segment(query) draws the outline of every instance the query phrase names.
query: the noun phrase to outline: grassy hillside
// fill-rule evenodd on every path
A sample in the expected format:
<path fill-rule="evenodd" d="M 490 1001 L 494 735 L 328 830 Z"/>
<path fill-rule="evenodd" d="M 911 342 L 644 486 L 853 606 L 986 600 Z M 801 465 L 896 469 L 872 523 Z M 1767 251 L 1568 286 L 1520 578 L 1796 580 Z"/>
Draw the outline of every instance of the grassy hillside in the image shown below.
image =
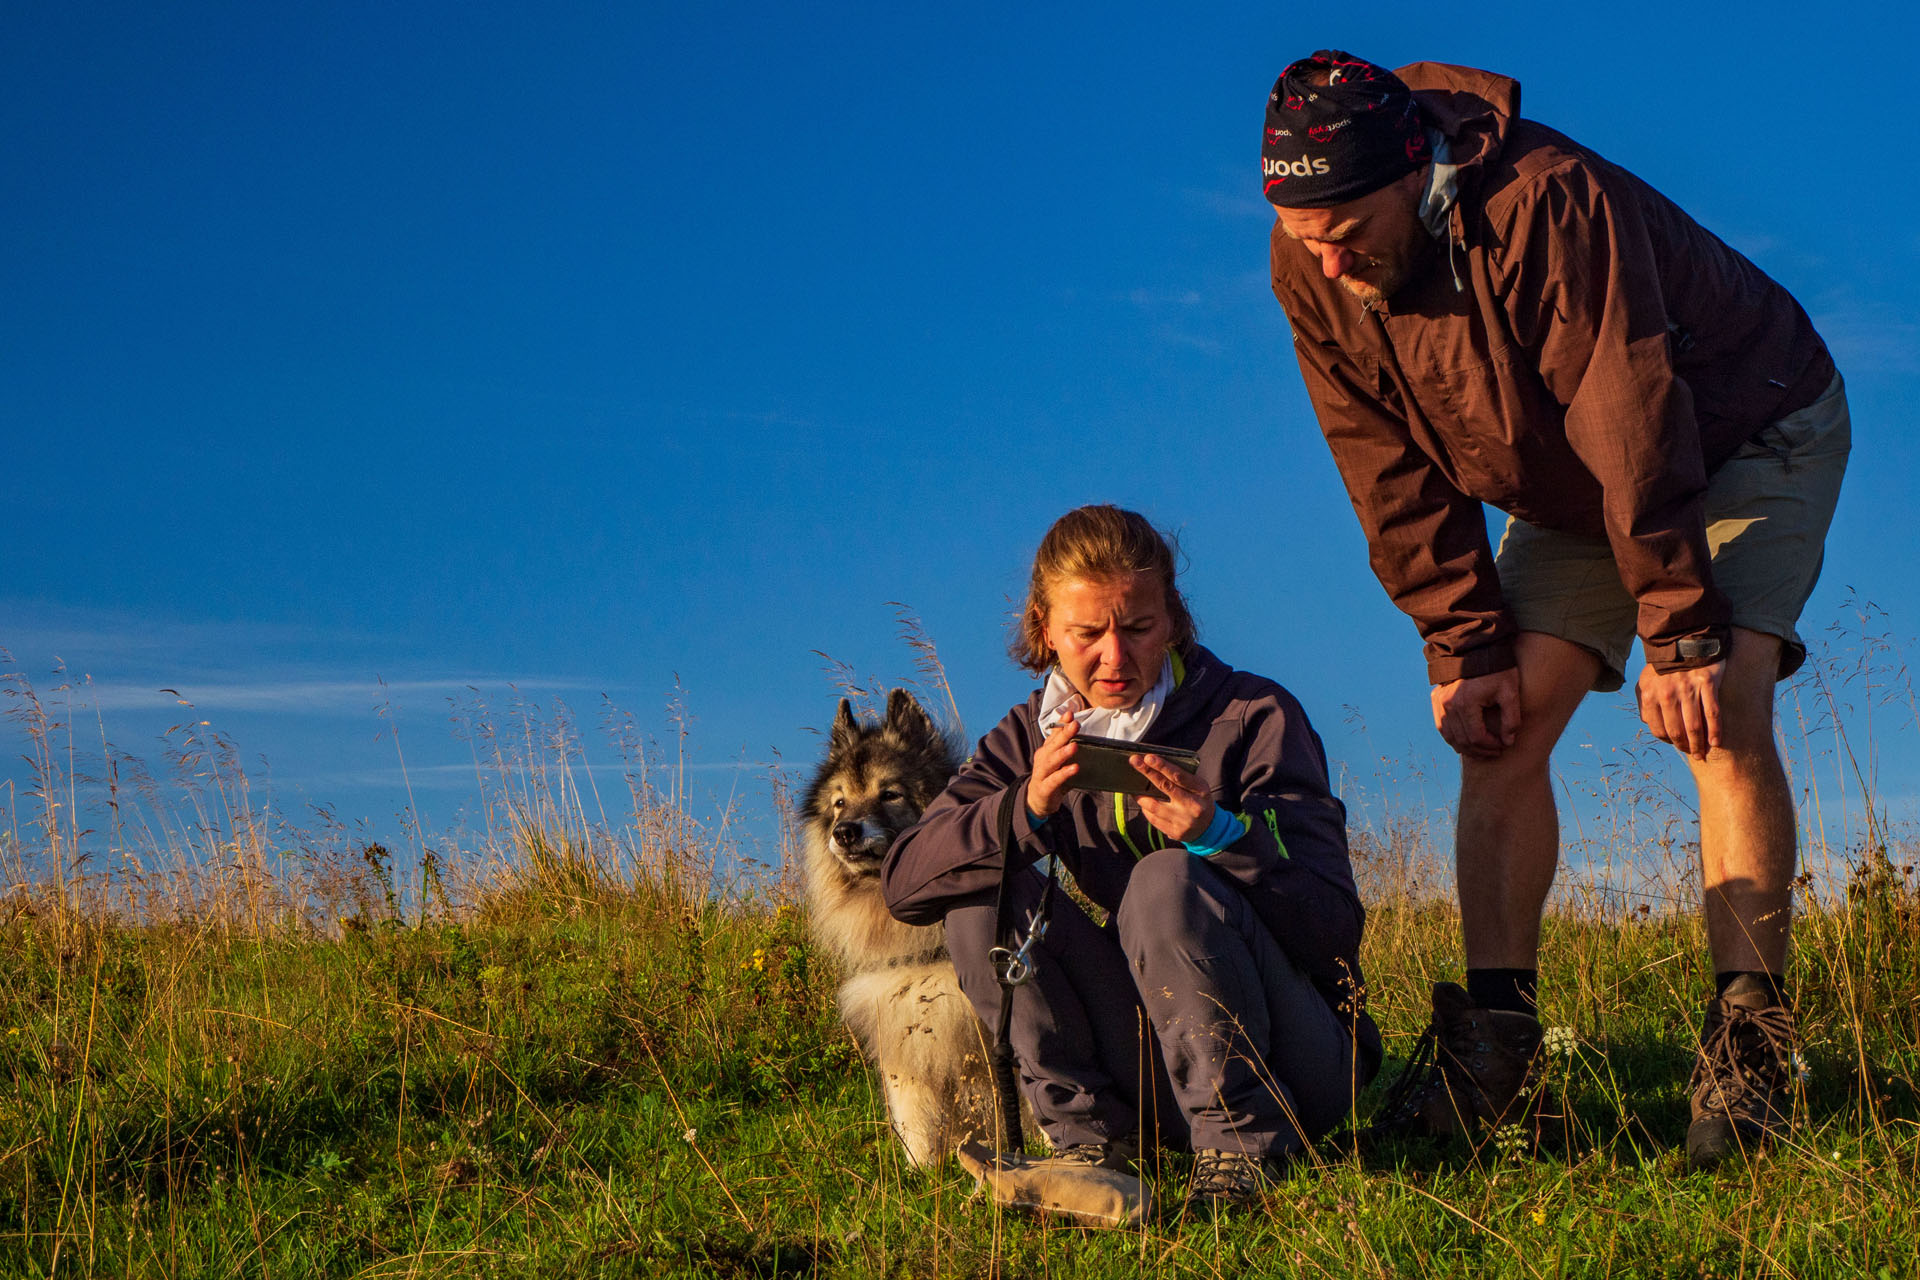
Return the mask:
<path fill-rule="evenodd" d="M 1359 1153 L 1337 1146 L 1295 1174 L 1261 1212 L 1216 1223 L 1169 1221 L 1137 1233 L 1094 1233 L 995 1213 L 954 1166 L 934 1175 L 906 1168 L 857 1050 L 832 1014 L 834 975 L 810 944 L 791 878 L 741 865 L 679 799 L 669 770 L 636 765 L 623 817 L 591 820 L 559 756 L 496 759 L 487 772 L 491 825 L 465 844 L 424 838 L 398 857 L 335 832 L 286 833 L 255 817 L 231 751 L 206 737 L 181 771 L 140 791 L 108 771 L 61 773 L 57 717 L 30 701 L 15 708 L 43 774 L 0 845 L 0 1275 L 169 1276 L 1004 1276 L 1479 1275 L 1892 1276 L 1913 1274 L 1920 1229 L 1920 911 L 1913 842 L 1890 834 L 1868 798 L 1804 883 L 1793 963 L 1806 1065 L 1794 1140 L 1751 1166 L 1691 1175 L 1677 1163 L 1694 1029 L 1711 984 L 1685 866 L 1691 855 L 1671 818 L 1589 839 L 1657 868 L 1628 889 L 1572 877 L 1548 924 L 1543 1019 L 1572 1032 L 1552 1061 L 1550 1093 L 1574 1118 L 1556 1150 Z M 1427 984 L 1458 974 L 1457 923 L 1431 848 L 1437 820 L 1402 806 L 1360 832 L 1355 851 L 1372 913 L 1365 962 L 1391 1055 L 1407 1052 L 1425 1017 Z M 1168 1156 L 1155 1174 L 1177 1198 L 1185 1163 Z"/>

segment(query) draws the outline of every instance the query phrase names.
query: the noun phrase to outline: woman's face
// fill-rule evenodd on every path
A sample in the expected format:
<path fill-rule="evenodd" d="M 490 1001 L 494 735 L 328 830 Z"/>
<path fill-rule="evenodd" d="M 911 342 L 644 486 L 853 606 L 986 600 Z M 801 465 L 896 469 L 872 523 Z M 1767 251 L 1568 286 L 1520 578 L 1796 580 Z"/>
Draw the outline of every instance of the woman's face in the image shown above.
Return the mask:
<path fill-rule="evenodd" d="M 1092 707 L 1121 710 L 1137 705 L 1158 679 L 1173 630 L 1164 591 L 1156 575 L 1143 573 L 1116 579 L 1065 579 L 1052 583 L 1044 636 L 1066 678 Z"/>

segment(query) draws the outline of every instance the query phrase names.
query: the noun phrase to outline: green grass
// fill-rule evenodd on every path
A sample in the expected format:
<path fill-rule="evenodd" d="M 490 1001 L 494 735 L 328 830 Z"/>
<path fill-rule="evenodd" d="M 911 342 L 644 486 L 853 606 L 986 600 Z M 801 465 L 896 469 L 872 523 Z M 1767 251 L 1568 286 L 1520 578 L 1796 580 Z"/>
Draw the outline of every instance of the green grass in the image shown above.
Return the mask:
<path fill-rule="evenodd" d="M 1578 1049 L 1555 1060 L 1551 1090 L 1576 1116 L 1574 1145 L 1543 1155 L 1456 1151 L 1323 1152 L 1324 1163 L 1297 1171 L 1260 1214 L 1105 1234 L 1001 1215 L 976 1199 L 956 1166 L 933 1175 L 906 1168 L 866 1071 L 831 1013 L 830 984 L 794 910 L 753 897 L 697 902 L 663 891 L 606 888 L 593 896 L 502 895 L 464 921 L 261 937 L 208 925 L 122 925 L 19 913 L 0 932 L 0 1080 L 0 1272 L 22 1275 L 954 1275 L 1912 1275 L 1912 1243 L 1920 1234 L 1920 1112 L 1912 1084 L 1920 1053 L 1920 913 L 1897 876 L 1800 921 L 1795 967 L 1810 1074 L 1794 1139 L 1752 1166 L 1697 1176 L 1677 1165 L 1693 1024 L 1708 985 L 1697 927 L 1682 917 L 1613 924 L 1557 915 L 1548 929 L 1545 1021 L 1577 1030 Z M 1389 1043 L 1404 1049 L 1422 1021 L 1424 985 L 1454 947 L 1450 911 L 1392 904 L 1376 908 L 1367 959 Z M 1184 1162 L 1167 1156 L 1157 1181 L 1177 1193 Z"/>
<path fill-rule="evenodd" d="M 1869 734 L 1848 745 L 1854 707 L 1914 709 L 1905 671 L 1863 640 L 1854 667 L 1818 666 L 1782 700 L 1805 851 L 1791 968 L 1807 1068 L 1792 1135 L 1762 1159 L 1696 1175 L 1678 1162 L 1695 1028 L 1710 988 L 1687 815 L 1655 751 L 1611 751 L 1569 784 L 1605 827 L 1568 830 L 1570 869 L 1545 926 L 1542 1020 L 1574 1032 L 1574 1049 L 1551 1059 L 1548 1101 L 1573 1119 L 1546 1151 L 1324 1148 L 1257 1211 L 1216 1222 L 1164 1220 L 1137 1232 L 1092 1232 L 995 1211 L 956 1167 L 908 1169 L 869 1073 L 831 1007 L 836 975 L 809 943 L 790 870 L 750 868 L 690 814 L 678 771 L 649 758 L 617 717 L 611 733 L 627 769 L 624 812 L 610 817 L 576 762 L 572 720 L 516 706 L 507 731 L 464 709 L 487 821 L 458 842 L 410 828 L 402 857 L 332 828 L 290 833 L 253 807 L 233 746 L 204 724 L 182 729 L 158 778 L 103 744 L 91 762 L 70 721 L 7 671 L 36 780 L 0 821 L 0 1276 L 819 1276 L 823 1277 L 1920 1276 L 1920 909 L 1914 840 L 1888 833 Z M 1341 784 L 1354 806 L 1356 867 L 1371 915 L 1363 959 L 1393 1069 L 1425 1022 L 1430 983 L 1459 977 L 1458 917 L 1437 855 L 1445 821 L 1388 765 L 1370 785 Z M 1187 1166 L 1169 1155 L 1149 1172 L 1176 1201 Z"/>

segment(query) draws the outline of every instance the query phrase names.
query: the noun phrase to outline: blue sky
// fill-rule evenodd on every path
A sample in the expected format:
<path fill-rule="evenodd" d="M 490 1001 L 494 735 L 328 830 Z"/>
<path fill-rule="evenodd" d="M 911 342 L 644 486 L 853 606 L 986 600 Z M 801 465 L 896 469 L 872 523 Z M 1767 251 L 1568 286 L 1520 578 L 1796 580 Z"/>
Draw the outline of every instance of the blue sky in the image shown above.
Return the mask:
<path fill-rule="evenodd" d="M 448 823 L 463 802 L 467 748 L 447 730 L 448 697 L 562 699 L 591 725 L 605 697 L 663 736 L 676 682 L 695 721 L 689 743 L 719 794 L 743 762 L 809 763 L 836 695 L 817 650 L 884 681 L 913 674 L 890 601 L 910 604 L 940 648 L 970 731 L 983 732 L 1029 685 L 1003 656 L 1006 616 L 1039 533 L 1064 509 L 1094 499 L 1134 505 L 1182 534 L 1204 636 L 1228 658 L 1294 686 L 1339 759 L 1360 775 L 1398 759 L 1437 802 L 1452 788 L 1429 727 L 1418 639 L 1369 576 L 1363 544 L 1307 405 L 1266 280 L 1256 141 L 1266 89 L 1289 58 L 1332 45 L 1393 65 L 1426 57 L 1517 76 L 1527 110 L 1646 177 L 1797 293 L 1831 342 L 1853 392 L 1856 458 L 1805 629 L 1816 638 L 1856 599 L 1884 609 L 1877 630 L 1920 628 L 1910 484 L 1920 457 L 1920 245 L 1910 153 L 1912 11 L 1874 6 L 1353 6 L 1311 21 L 1299 7 L 1213 6 L 1172 19 L 1166 6 L 276 5 L 16 6 L 0 51 L 0 417 L 7 429 L 0 479 L 0 645 L 42 690 L 84 673 L 115 745 L 153 757 L 181 694 L 263 767 L 283 808 L 318 802 L 387 825 L 404 803 L 386 727 L 398 723 L 427 823 Z M 1635 722 L 1614 697 L 1583 710 L 1568 759 L 1631 734 Z M 1912 792 L 1911 732 L 1882 741 L 1890 790 Z"/>

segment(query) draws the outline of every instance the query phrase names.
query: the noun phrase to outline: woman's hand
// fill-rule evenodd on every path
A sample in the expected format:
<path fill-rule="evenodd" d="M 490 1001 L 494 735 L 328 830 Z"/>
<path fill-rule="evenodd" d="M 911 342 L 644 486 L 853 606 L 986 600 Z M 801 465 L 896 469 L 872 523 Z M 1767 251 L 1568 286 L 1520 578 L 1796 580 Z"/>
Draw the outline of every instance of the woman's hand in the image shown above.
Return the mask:
<path fill-rule="evenodd" d="M 1156 755 L 1133 755 L 1129 763 L 1166 795 L 1164 800 L 1147 795 L 1138 799 L 1142 813 L 1154 827 L 1176 841 L 1184 843 L 1197 838 L 1205 832 L 1212 821 L 1215 804 L 1205 789 L 1198 786 L 1194 776 L 1167 763 Z"/>
<path fill-rule="evenodd" d="M 1048 818 L 1061 807 L 1072 777 L 1080 768 L 1075 761 L 1076 747 L 1075 737 L 1079 729 L 1078 721 L 1069 715 L 1062 718 L 1035 753 L 1026 804 L 1029 811 L 1038 818 Z"/>

